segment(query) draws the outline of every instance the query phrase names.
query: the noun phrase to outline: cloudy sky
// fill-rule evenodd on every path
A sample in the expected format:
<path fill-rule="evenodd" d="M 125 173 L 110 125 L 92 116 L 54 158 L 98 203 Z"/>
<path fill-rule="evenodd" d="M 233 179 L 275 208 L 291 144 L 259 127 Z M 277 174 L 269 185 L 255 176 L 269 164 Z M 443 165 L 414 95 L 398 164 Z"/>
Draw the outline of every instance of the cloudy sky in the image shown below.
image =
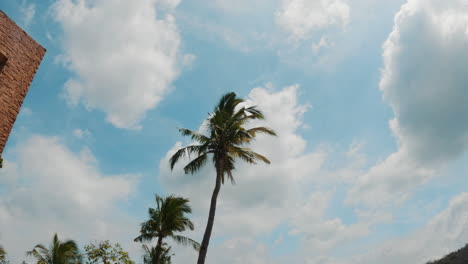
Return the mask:
<path fill-rule="evenodd" d="M 258 124 L 275 128 L 278 138 L 259 137 L 252 147 L 271 159 L 272 165 L 247 166 L 241 162 L 235 172 L 236 185 L 227 184 L 222 187 L 207 262 L 233 264 L 293 263 L 324 264 L 422 263 L 439 257 L 468 243 L 468 86 L 468 0 L 237 0 L 195 1 L 191 0 L 1 0 L 0 8 L 48 50 L 26 98 L 4 152 L 4 168 L 0 170 L 0 244 L 6 248 L 13 263 L 28 260 L 23 253 L 38 243 L 48 243 L 56 231 L 63 238 L 72 238 L 82 245 L 91 241 L 106 239 L 121 243 L 137 262 L 141 262 L 141 246 L 131 241 L 138 235 L 139 223 L 145 220 L 148 207 L 154 205 L 154 194 L 175 194 L 190 198 L 196 230 L 185 235 L 200 241 L 204 230 L 211 192 L 214 185 L 214 171 L 209 165 L 195 175 L 184 175 L 179 165 L 172 173 L 168 166 L 168 158 L 178 148 L 191 142 L 177 134 L 177 127 L 203 130 L 203 121 L 223 93 L 233 91 L 265 112 L 267 119 Z M 175 263 L 194 263 L 197 255 L 191 248 L 175 247 Z"/>

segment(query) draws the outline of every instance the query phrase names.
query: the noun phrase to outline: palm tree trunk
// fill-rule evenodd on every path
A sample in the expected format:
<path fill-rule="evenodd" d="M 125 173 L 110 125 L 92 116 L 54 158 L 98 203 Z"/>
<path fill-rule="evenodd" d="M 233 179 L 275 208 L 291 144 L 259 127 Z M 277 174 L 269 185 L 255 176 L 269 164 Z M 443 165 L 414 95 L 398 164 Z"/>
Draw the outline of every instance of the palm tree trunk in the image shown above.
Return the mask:
<path fill-rule="evenodd" d="M 159 236 L 158 239 L 156 247 L 156 264 L 160 264 L 161 260 L 162 248 L 162 236 Z"/>
<path fill-rule="evenodd" d="M 197 264 L 204 264 L 211 235 L 214 222 L 217 200 L 221 185 L 222 169 L 224 167 L 223 165 L 221 160 L 216 167 L 217 173 L 216 178 L 216 182 L 214 190 L 212 195 L 209 213 L 208 221 L 200 248 Z"/>

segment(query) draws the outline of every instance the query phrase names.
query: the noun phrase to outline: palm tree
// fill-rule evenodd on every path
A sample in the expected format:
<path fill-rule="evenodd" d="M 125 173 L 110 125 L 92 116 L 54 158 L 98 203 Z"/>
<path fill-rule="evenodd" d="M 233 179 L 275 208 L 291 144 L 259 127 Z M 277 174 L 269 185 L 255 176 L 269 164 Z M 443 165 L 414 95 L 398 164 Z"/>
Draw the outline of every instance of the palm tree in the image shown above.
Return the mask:
<path fill-rule="evenodd" d="M 189 136 L 196 143 L 180 149 L 169 159 L 171 170 L 180 159 L 193 153 L 196 153 L 196 158 L 190 161 L 184 168 L 185 174 L 197 172 L 206 162 L 210 154 L 216 171 L 216 184 L 212 195 L 207 225 L 202 242 L 197 263 L 204 264 L 213 226 L 216 208 L 217 199 L 221 186 L 224 182 L 226 177 L 234 184 L 233 172 L 235 168 L 235 159 L 237 158 L 254 165 L 259 160 L 265 163 L 269 164 L 270 162 L 267 158 L 257 153 L 246 147 L 256 136 L 259 133 L 275 136 L 276 134 L 272 129 L 264 127 L 258 127 L 247 129 L 243 127 L 250 121 L 258 119 L 264 119 L 263 113 L 254 106 L 247 108 L 241 105 L 245 101 L 237 97 L 234 92 L 224 94 L 207 121 L 208 136 L 191 130 L 182 128 L 178 131 L 184 136 Z"/>
<path fill-rule="evenodd" d="M 194 225 L 185 215 L 191 213 L 191 208 L 188 204 L 189 200 L 181 197 L 170 196 L 163 198 L 156 194 L 155 196 L 157 208 L 149 208 L 149 220 L 141 224 L 140 236 L 134 239 L 137 242 L 150 242 L 153 238 L 157 238 L 157 243 L 154 252 L 154 264 L 161 264 L 161 256 L 163 256 L 164 250 L 163 240 L 168 237 L 172 238 L 176 242 L 183 245 L 191 245 L 195 250 L 199 250 L 199 243 L 187 237 L 175 234 L 184 231 L 187 229 L 194 230 Z"/>
<path fill-rule="evenodd" d="M 142 245 L 144 252 L 145 250 L 145 254 L 143 257 L 143 263 L 146 264 L 169 264 L 173 263 L 171 261 L 172 255 L 170 255 L 170 251 L 171 247 L 167 247 L 167 243 L 163 243 L 161 250 L 160 257 L 158 257 L 159 252 L 158 254 L 156 247 L 152 247 L 150 248 L 146 245 Z"/>
<path fill-rule="evenodd" d="M 41 244 L 36 245 L 32 250 L 27 252 L 27 256 L 33 256 L 37 260 L 37 264 L 81 264 L 81 257 L 79 253 L 78 247 L 75 241 L 71 240 L 61 242 L 58 238 L 56 233 L 53 238 L 52 244 L 47 248 Z"/>
<path fill-rule="evenodd" d="M 1 264 L 4 260 L 5 261 L 7 253 L 6 253 L 5 249 L 1 246 L 0 247 L 0 262 Z"/>

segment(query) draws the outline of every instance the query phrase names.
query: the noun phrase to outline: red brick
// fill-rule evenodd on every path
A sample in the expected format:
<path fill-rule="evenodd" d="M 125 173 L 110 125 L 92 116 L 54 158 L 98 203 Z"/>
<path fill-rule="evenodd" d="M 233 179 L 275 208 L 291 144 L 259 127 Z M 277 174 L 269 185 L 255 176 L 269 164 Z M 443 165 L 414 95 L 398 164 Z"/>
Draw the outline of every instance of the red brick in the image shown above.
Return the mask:
<path fill-rule="evenodd" d="M 7 58 L 6 64 L 0 71 L 0 158 L 10 133 L 30 85 L 46 51 L 46 50 L 33 39 L 3 12 L 0 9 L 0 53 Z"/>

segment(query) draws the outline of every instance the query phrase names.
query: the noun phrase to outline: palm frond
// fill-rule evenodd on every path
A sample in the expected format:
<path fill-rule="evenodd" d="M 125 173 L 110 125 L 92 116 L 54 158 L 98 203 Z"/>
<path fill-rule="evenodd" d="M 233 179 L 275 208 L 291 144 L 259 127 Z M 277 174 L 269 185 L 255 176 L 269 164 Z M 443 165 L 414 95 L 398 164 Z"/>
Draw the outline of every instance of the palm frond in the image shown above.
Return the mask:
<path fill-rule="evenodd" d="M 179 131 L 182 136 L 187 136 L 191 137 L 192 140 L 202 143 L 206 143 L 210 141 L 210 139 L 206 136 L 198 132 L 188 129 L 182 128 L 178 128 Z"/>
<path fill-rule="evenodd" d="M 197 242 L 187 237 L 178 235 L 177 235 L 170 237 L 179 244 L 185 246 L 189 245 L 193 247 L 193 249 L 194 249 L 198 251 L 200 248 L 200 244 Z"/>
<path fill-rule="evenodd" d="M 248 163 L 255 164 L 257 164 L 257 160 L 263 161 L 265 163 L 270 165 L 270 161 L 264 156 L 255 152 L 248 148 L 243 148 L 231 146 L 229 149 L 229 153 L 233 156 L 241 159 Z"/>
<path fill-rule="evenodd" d="M 207 154 L 202 154 L 187 164 L 184 168 L 185 175 L 191 173 L 192 174 L 201 169 L 206 162 L 207 158 Z"/>
<path fill-rule="evenodd" d="M 205 151 L 206 151 L 206 146 L 202 145 L 191 145 L 180 149 L 173 154 L 169 161 L 171 170 L 172 170 L 177 162 L 181 159 L 193 153 L 201 153 Z"/>
<path fill-rule="evenodd" d="M 222 96 L 214 111 L 216 113 L 224 113 L 226 112 L 232 114 L 236 106 L 243 102 L 244 102 L 244 100 L 240 98 L 238 98 L 234 92 L 229 92 Z"/>
<path fill-rule="evenodd" d="M 251 155 L 253 155 L 256 160 L 260 160 L 267 164 L 270 164 L 271 163 L 269 159 L 262 155 L 253 151 L 251 151 Z"/>
<path fill-rule="evenodd" d="M 31 251 L 27 251 L 26 255 L 31 256 L 33 256 L 34 254 L 38 255 L 37 254 L 41 255 L 42 254 L 49 254 L 49 250 L 43 245 L 41 244 L 37 244 Z"/>
<path fill-rule="evenodd" d="M 258 119 L 262 120 L 265 119 L 264 114 L 255 106 L 251 106 L 253 107 L 246 108 L 245 111 L 247 114 L 245 118 L 248 119 Z"/>
<path fill-rule="evenodd" d="M 43 255 L 40 253 L 39 253 L 37 249 L 32 249 L 34 250 L 28 251 L 26 253 L 27 256 L 31 256 L 35 258 L 37 262 L 37 264 L 53 264 L 48 261 L 47 259 L 48 255 Z"/>
<path fill-rule="evenodd" d="M 145 242 L 149 242 L 153 239 L 155 235 L 151 233 L 145 233 L 141 234 L 133 240 L 135 241 L 133 242 L 141 242 L 141 243 Z"/>
<path fill-rule="evenodd" d="M 249 129 L 248 128 L 247 132 L 251 137 L 255 137 L 257 133 L 261 133 L 273 136 L 277 136 L 276 132 L 272 129 L 265 127 L 257 127 Z"/>
<path fill-rule="evenodd" d="M 47 248 L 43 245 L 39 244 L 34 247 L 33 250 L 25 252 L 27 256 L 31 256 L 36 259 L 36 264 L 79 264 L 82 260 L 80 256 L 77 244 L 72 240 L 61 242 L 58 238 L 57 234 L 55 234 L 52 242 L 49 248 Z"/>

